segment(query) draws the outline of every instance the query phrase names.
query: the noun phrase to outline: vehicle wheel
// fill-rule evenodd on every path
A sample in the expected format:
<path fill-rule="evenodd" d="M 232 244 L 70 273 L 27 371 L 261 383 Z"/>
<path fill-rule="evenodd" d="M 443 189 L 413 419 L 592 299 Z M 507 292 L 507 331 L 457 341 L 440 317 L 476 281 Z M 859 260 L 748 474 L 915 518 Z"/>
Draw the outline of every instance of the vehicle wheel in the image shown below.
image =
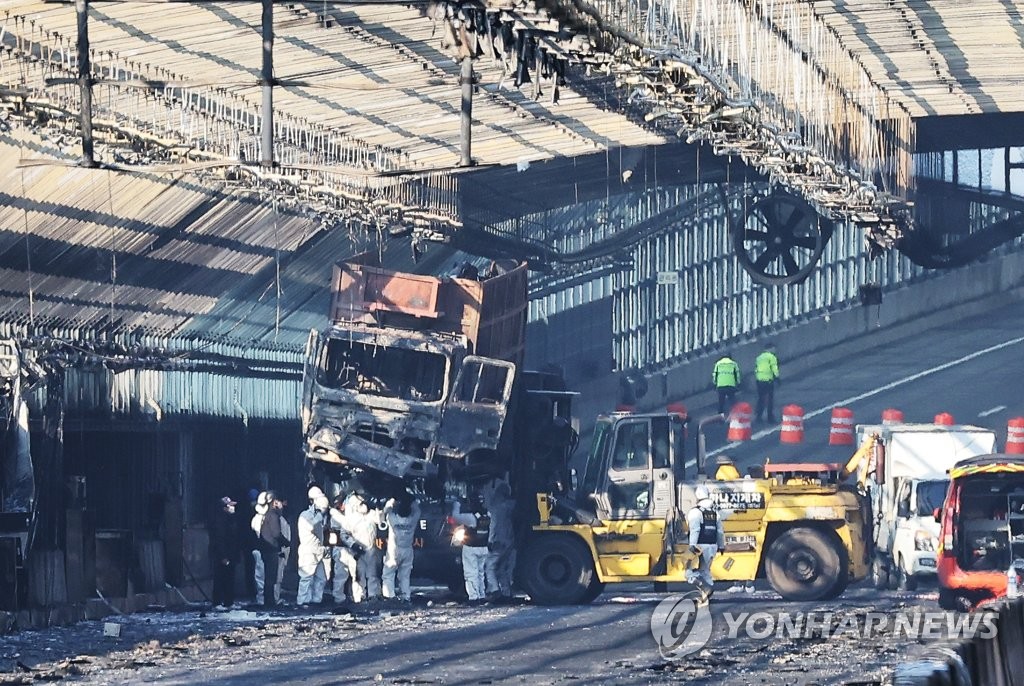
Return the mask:
<path fill-rule="evenodd" d="M 583 598 L 580 600 L 580 604 L 589 604 L 602 594 L 605 588 L 605 583 L 600 581 L 595 573 L 592 579 Z"/>
<path fill-rule="evenodd" d="M 899 566 L 897 565 L 889 568 L 888 575 L 888 590 L 896 591 L 901 589 L 899 576 L 900 574 Z"/>
<path fill-rule="evenodd" d="M 889 587 L 889 572 L 884 562 L 879 558 L 875 558 L 872 564 L 872 580 L 875 588 L 881 590 L 887 590 Z"/>
<path fill-rule="evenodd" d="M 850 581 L 848 573 L 838 579 L 835 585 L 822 599 L 829 600 L 837 598 L 845 592 L 849 585 Z"/>
<path fill-rule="evenodd" d="M 591 587 L 596 577 L 591 556 L 585 545 L 574 537 L 563 535 L 543 535 L 535 538 L 528 544 L 522 558 L 520 569 L 520 582 L 535 603 L 544 605 L 589 603 L 595 596 L 588 598 L 593 589 Z"/>
<path fill-rule="evenodd" d="M 765 572 L 771 587 L 785 599 L 803 601 L 823 599 L 848 575 L 848 561 L 838 541 L 821 530 L 805 527 L 799 527 L 784 532 L 769 547 L 765 561 Z"/>
<path fill-rule="evenodd" d="M 902 558 L 900 558 L 897 563 L 897 567 L 895 572 L 897 589 L 903 591 L 915 591 L 918 586 L 918 580 L 916 576 L 907 573 Z"/>

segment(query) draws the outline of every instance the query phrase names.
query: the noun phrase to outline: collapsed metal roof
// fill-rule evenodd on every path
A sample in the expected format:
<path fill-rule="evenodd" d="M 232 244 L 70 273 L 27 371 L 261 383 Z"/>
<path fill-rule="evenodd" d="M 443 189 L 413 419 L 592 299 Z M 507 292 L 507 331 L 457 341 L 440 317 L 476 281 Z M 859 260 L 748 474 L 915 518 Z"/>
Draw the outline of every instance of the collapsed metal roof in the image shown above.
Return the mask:
<path fill-rule="evenodd" d="M 16 162 L 27 155 L 63 157 L 51 134 L 14 127 L 0 136 L 0 319 L 16 335 L 44 332 L 83 339 L 149 339 L 153 346 L 169 344 L 166 339 L 220 341 L 226 344 L 294 352 L 301 349 L 309 329 L 322 323 L 327 312 L 330 271 L 333 262 L 376 245 L 375 237 L 322 223 L 315 214 L 300 211 L 276 195 L 272 187 L 259 192 L 224 181 L 198 180 L 186 174 L 130 174 L 58 165 L 19 167 Z M 455 258 L 450 250 L 439 248 L 425 256 L 425 268 L 447 268 Z M 411 265 L 409 245 L 396 242 L 387 249 L 392 262 Z"/>

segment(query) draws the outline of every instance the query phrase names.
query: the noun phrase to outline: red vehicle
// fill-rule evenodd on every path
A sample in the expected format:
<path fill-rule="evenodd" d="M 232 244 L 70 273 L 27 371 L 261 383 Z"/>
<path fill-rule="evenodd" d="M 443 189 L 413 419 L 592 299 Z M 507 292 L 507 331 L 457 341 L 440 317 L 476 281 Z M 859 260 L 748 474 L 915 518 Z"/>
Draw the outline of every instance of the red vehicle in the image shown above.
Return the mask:
<path fill-rule="evenodd" d="M 938 557 L 939 604 L 944 609 L 969 610 L 980 604 L 1006 595 L 1010 574 L 1020 583 L 1024 570 L 1024 455 L 992 454 L 970 458 L 957 463 L 950 471 L 951 482 L 942 508 L 935 511 L 936 520 L 941 524 Z"/>

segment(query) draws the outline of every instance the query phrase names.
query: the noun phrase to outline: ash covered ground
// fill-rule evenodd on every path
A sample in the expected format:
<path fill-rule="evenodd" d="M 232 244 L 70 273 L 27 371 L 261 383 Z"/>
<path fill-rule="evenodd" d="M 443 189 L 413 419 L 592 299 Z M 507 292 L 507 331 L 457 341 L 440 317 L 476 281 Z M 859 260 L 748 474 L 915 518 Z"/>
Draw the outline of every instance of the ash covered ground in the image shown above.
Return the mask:
<path fill-rule="evenodd" d="M 497 684 L 501 683 L 584 684 L 861 684 L 884 683 L 898 663 L 918 656 L 936 641 L 903 637 L 884 632 L 867 639 L 846 634 L 825 638 L 728 638 L 724 612 L 829 612 L 835 621 L 862 622 L 866 613 L 936 608 L 934 592 L 880 592 L 863 586 L 849 589 L 840 599 L 826 603 L 786 603 L 768 589 L 751 594 L 718 592 L 712 602 L 714 634 L 704 650 L 674 661 L 662 658 L 650 630 L 650 617 L 664 595 L 647 592 L 649 587 L 615 587 L 588 606 L 540 607 L 527 604 L 472 607 L 454 603 L 445 590 L 423 588 L 411 607 L 325 608 L 312 613 L 289 609 L 270 613 L 259 611 L 152 613 L 107 618 L 120 625 L 121 637 L 105 637 L 103 621 L 0 637 L 0 685 L 52 682 L 103 684 L 148 683 L 185 684 Z"/>

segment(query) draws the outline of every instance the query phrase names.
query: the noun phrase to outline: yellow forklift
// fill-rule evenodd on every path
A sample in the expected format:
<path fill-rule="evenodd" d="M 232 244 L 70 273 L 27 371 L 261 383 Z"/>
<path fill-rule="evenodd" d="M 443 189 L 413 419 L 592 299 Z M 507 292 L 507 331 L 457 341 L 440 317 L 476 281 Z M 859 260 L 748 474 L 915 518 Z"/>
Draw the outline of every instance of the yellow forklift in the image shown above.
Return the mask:
<path fill-rule="evenodd" d="M 720 415 L 702 421 L 696 428 L 696 455 L 688 460 L 686 448 L 688 421 L 682 414 L 669 412 L 646 414 L 611 414 L 598 417 L 590 453 L 575 488 L 566 496 L 537 493 L 537 517 L 521 539 L 517 578 L 535 602 L 546 604 L 589 603 L 610 583 L 653 582 L 658 589 L 669 583 L 687 582 L 687 570 L 695 569 L 699 560 L 688 544 L 686 514 L 696 503 L 695 488 L 705 484 L 718 507 L 724 530 L 724 547 L 711 563 L 715 581 L 745 582 L 764 578 L 784 599 L 810 601 L 840 596 L 850 582 L 861 580 L 869 573 L 870 504 L 853 486 L 842 483 L 873 449 L 874 437 L 869 437 L 847 464 L 765 464 L 762 474 L 740 478 L 734 469 L 723 469 L 716 479 L 706 477 L 703 428 L 710 421 L 725 421 Z"/>

